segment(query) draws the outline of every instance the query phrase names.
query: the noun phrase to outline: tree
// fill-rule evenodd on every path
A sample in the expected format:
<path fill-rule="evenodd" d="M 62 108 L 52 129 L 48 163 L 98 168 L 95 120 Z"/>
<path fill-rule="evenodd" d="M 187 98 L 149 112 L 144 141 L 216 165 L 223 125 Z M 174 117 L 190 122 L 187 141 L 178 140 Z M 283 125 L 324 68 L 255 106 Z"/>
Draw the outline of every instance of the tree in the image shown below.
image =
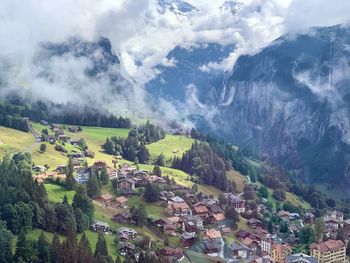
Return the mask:
<path fill-rule="evenodd" d="M 155 166 L 161 166 L 165 167 L 166 165 L 166 161 L 165 157 L 163 153 L 161 153 L 157 158 L 154 163 Z"/>
<path fill-rule="evenodd" d="M 41 233 L 38 239 L 37 243 L 37 247 L 39 263 L 45 263 L 49 262 L 50 254 L 50 245 L 45 236 L 42 230 Z"/>
<path fill-rule="evenodd" d="M 88 216 L 90 222 L 91 220 L 92 222 L 94 211 L 94 207 L 91 199 L 88 197 L 86 189 L 84 185 L 78 185 L 76 189 L 76 192 L 73 198 L 72 205 L 73 208 L 76 209 L 81 209 L 81 210 L 84 214 Z"/>
<path fill-rule="evenodd" d="M 88 180 L 87 185 L 87 193 L 89 197 L 93 199 L 100 195 L 100 187 L 101 189 L 100 183 L 95 173 L 93 172 L 91 172 L 91 173 Z"/>
<path fill-rule="evenodd" d="M 21 261 L 25 262 L 29 262 L 30 256 L 31 250 L 30 252 L 29 244 L 26 238 L 26 233 L 23 231 L 21 231 L 18 236 L 16 246 L 14 258 L 15 258 L 16 262 L 21 262 Z"/>
<path fill-rule="evenodd" d="M 197 129 L 192 128 L 190 132 L 190 134 L 191 138 L 196 139 L 200 139 L 200 136 L 196 130 Z"/>
<path fill-rule="evenodd" d="M 262 185 L 259 189 L 259 195 L 263 198 L 268 198 L 268 193 L 269 195 L 268 191 L 267 187 L 266 187 Z"/>
<path fill-rule="evenodd" d="M 100 262 L 114 262 L 108 254 L 108 250 L 106 242 L 104 237 L 103 234 L 99 233 L 98 236 L 98 240 L 96 245 L 96 249 L 94 255 L 95 260 L 99 263 Z"/>
<path fill-rule="evenodd" d="M 101 170 L 100 173 L 99 178 L 102 185 L 107 185 L 109 182 L 109 176 L 107 170 L 108 169 L 104 166 Z"/>
<path fill-rule="evenodd" d="M 237 224 L 235 223 L 239 222 L 239 214 L 238 214 L 233 206 L 230 206 L 229 208 L 225 210 L 225 217 L 234 221 L 234 224 Z"/>
<path fill-rule="evenodd" d="M 43 142 L 40 146 L 40 152 L 42 153 L 46 152 L 47 148 L 47 145 L 44 143 Z"/>
<path fill-rule="evenodd" d="M 70 158 L 66 167 L 66 189 L 69 190 L 73 190 L 75 186 L 76 182 L 74 176 L 74 171 L 72 159 Z"/>
<path fill-rule="evenodd" d="M 6 228 L 3 222 L 0 221 L 0 262 L 8 263 L 12 262 L 12 241 L 13 237 L 12 233 L 8 230 Z"/>
<path fill-rule="evenodd" d="M 119 256 L 117 256 L 116 259 L 115 263 L 121 263 L 121 260 Z M 140 253 L 143 254 L 143 252 Z"/>
<path fill-rule="evenodd" d="M 194 193 L 197 193 L 198 191 L 198 185 L 197 184 L 193 184 L 191 188 Z"/>
<path fill-rule="evenodd" d="M 148 162 L 150 158 L 150 155 L 148 150 L 145 145 L 141 145 L 137 153 L 137 158 L 138 156 L 139 163 L 144 164 Z"/>
<path fill-rule="evenodd" d="M 301 228 L 301 229 L 299 233 L 299 240 L 301 244 L 305 245 L 309 245 L 314 242 L 315 242 L 315 233 L 313 229 L 309 226 L 308 226 Z"/>
<path fill-rule="evenodd" d="M 343 228 L 340 228 L 339 230 L 338 228 L 337 237 L 336 236 L 337 240 L 342 240 L 344 243 L 346 239 L 345 236 Z"/>
<path fill-rule="evenodd" d="M 315 236 L 316 242 L 320 242 L 322 239 L 324 231 L 324 222 L 322 218 L 317 218 L 315 221 Z"/>
<path fill-rule="evenodd" d="M 57 216 L 57 224 L 56 231 L 60 233 L 65 234 L 69 233 L 69 230 L 75 229 L 73 230 L 76 231 L 76 223 L 74 211 L 72 207 L 70 205 L 57 203 L 55 207 L 55 211 Z"/>
<path fill-rule="evenodd" d="M 103 146 L 104 149 L 107 154 L 113 155 L 115 152 L 115 145 L 113 141 L 111 139 L 107 138 L 105 144 Z"/>
<path fill-rule="evenodd" d="M 255 197 L 254 190 L 252 186 L 250 185 L 245 185 L 243 191 L 243 193 L 245 200 L 253 200 Z"/>
<path fill-rule="evenodd" d="M 153 173 L 156 175 L 160 177 L 162 174 L 161 168 L 157 165 L 155 165 L 153 169 Z"/>
<path fill-rule="evenodd" d="M 90 243 L 85 234 L 86 233 L 83 233 L 80 240 L 78 245 L 77 254 L 78 262 L 85 263 L 89 263 L 93 262 L 93 256 Z"/>
<path fill-rule="evenodd" d="M 274 190 L 272 195 L 274 199 L 276 199 L 278 201 L 284 201 L 286 199 L 285 192 L 281 190 Z"/>
<path fill-rule="evenodd" d="M 61 262 L 60 257 L 61 259 L 61 244 L 58 237 L 56 233 L 55 233 L 53 237 L 52 242 L 50 248 L 50 258 L 52 263 L 59 263 Z"/>
<path fill-rule="evenodd" d="M 146 201 L 147 202 L 155 202 L 159 200 L 160 191 L 158 186 L 150 183 L 147 183 L 146 187 L 145 188 L 144 197 Z"/>
<path fill-rule="evenodd" d="M 86 143 L 85 139 L 81 138 L 78 142 L 78 144 L 81 150 L 85 150 L 84 151 L 88 149 L 88 147 Z"/>
<path fill-rule="evenodd" d="M 141 226 L 146 224 L 147 222 L 147 214 L 145 208 L 145 206 L 140 204 L 137 208 L 133 207 L 132 207 L 130 211 L 132 215 L 132 218 L 135 222 L 137 226 Z"/>

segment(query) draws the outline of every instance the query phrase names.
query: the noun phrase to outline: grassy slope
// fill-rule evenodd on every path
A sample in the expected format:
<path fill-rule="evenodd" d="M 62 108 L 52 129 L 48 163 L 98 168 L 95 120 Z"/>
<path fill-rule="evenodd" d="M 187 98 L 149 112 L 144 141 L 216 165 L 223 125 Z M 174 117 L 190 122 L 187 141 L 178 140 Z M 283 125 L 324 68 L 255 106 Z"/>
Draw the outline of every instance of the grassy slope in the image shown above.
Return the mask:
<path fill-rule="evenodd" d="M 48 195 L 49 200 L 56 203 L 62 202 L 64 195 L 68 195 L 67 196 L 69 203 L 71 203 L 73 199 L 75 192 L 73 191 L 67 191 L 63 186 L 52 184 L 44 184 L 45 188 Z"/>
<path fill-rule="evenodd" d="M 27 133 L 12 129 L 1 126 L 0 127 L 0 142 L 1 140 L 0 149 L 0 156 L 1 158 L 7 154 L 11 154 L 16 152 L 19 151 L 23 151 L 25 150 L 35 142 L 34 138 L 31 133 Z"/>
<path fill-rule="evenodd" d="M 190 149 L 194 141 L 194 139 L 183 136 L 169 135 L 168 133 L 165 138 L 157 142 L 151 144 L 147 146 L 148 149 L 151 155 L 152 159 L 156 158 L 159 154 L 163 153 L 165 156 L 167 161 L 171 159 L 175 156 L 182 156 L 182 154 L 186 151 Z"/>

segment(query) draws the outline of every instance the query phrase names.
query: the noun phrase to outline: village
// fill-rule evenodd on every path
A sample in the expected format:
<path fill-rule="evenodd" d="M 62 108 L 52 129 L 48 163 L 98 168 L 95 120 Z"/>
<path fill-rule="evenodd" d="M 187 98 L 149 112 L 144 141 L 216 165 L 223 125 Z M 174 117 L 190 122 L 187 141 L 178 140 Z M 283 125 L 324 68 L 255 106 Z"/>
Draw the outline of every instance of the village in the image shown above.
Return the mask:
<path fill-rule="evenodd" d="M 101 160 L 96 161 L 89 167 L 84 159 L 94 156 L 93 152 L 86 151 L 69 155 L 70 161 L 74 171 L 74 178 L 77 184 L 86 184 L 92 171 L 99 173 L 103 171 L 108 174 L 108 178 L 112 185 L 113 192 L 104 192 L 94 198 L 94 202 L 98 205 L 109 209 L 113 214 L 110 219 L 121 226 L 115 230 L 106 222 L 96 221 L 90 226 L 90 231 L 101 232 L 107 235 L 115 235 L 118 242 L 118 253 L 122 256 L 129 256 L 137 262 L 139 254 L 144 250 L 144 246 L 139 246 L 142 235 L 135 230 L 135 207 L 130 207 L 129 198 L 140 197 L 140 205 L 147 206 L 146 194 L 152 195 L 151 202 L 162 209 L 164 216 L 157 218 L 146 218 L 145 222 L 154 233 L 163 240 L 163 246 L 147 246 L 154 249 L 155 255 L 168 258 L 170 262 L 181 262 L 191 253 L 206 254 L 206 260 L 211 258 L 217 262 L 245 262 L 260 263 L 274 262 L 281 263 L 348 262 L 346 254 L 350 235 L 350 219 L 345 219 L 342 212 L 330 210 L 322 217 L 315 215 L 312 210 L 303 209 L 301 213 L 267 207 L 265 198 L 259 197 L 259 188 L 252 183 L 246 185 L 244 191 L 252 190 L 257 198 L 254 203 L 247 197 L 253 193 L 226 192 L 219 196 L 210 196 L 201 192 L 195 187 L 185 187 L 166 177 L 162 177 L 161 172 L 149 171 L 138 169 L 133 165 L 123 162 L 122 156 L 116 156 L 112 163 Z M 51 172 L 45 171 L 45 167 L 36 166 L 32 168 L 36 173 L 35 180 L 39 183 L 56 183 L 66 180 L 66 165 L 62 164 Z M 48 141 L 59 140 L 65 143 L 79 144 L 79 140 L 74 140 L 65 135 L 61 127 L 53 125 L 51 128 L 57 135 L 42 137 Z M 71 132 L 78 133 L 78 128 L 68 127 Z M 270 216 L 270 221 L 266 220 L 266 215 Z M 275 223 L 271 224 L 271 217 Z"/>

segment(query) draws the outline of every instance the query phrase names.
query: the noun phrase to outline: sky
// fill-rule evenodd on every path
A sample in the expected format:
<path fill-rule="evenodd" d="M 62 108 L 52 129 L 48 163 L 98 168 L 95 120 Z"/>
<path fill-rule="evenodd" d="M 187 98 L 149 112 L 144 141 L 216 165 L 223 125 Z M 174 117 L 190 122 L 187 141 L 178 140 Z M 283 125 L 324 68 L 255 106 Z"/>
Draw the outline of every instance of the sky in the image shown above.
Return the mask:
<path fill-rule="evenodd" d="M 164 62 L 167 54 L 178 45 L 190 46 L 194 43 L 212 42 L 224 45 L 233 44 L 237 47 L 234 52 L 220 64 L 211 64 L 207 66 L 213 70 L 231 71 L 237 58 L 243 54 L 254 54 L 284 33 L 300 33 L 313 26 L 327 26 L 347 22 L 350 11 L 350 1 L 334 0 L 240 0 L 234 14 L 227 9 L 231 1 L 217 0 L 186 0 L 196 8 L 194 12 L 183 14 L 166 9 L 162 11 L 157 0 L 45 0 L 0 0 L 0 59 L 9 59 L 20 65 L 15 74 L 10 75 L 8 87 L 25 85 L 32 92 L 48 98 L 53 96 L 65 100 L 72 96 L 71 87 L 75 81 L 67 81 L 66 76 L 76 75 L 79 81 L 89 84 L 82 92 L 87 95 L 104 88 L 97 83 L 90 84 L 82 75 L 87 62 L 82 60 L 76 61 L 71 57 L 55 62 L 55 66 L 62 74 L 54 84 L 37 78 L 35 67 L 32 62 L 38 50 L 39 44 L 43 42 L 61 42 L 72 36 L 91 41 L 103 35 L 110 39 L 115 52 L 121 60 L 121 72 L 127 78 L 132 79 L 134 92 L 138 95 L 140 104 L 144 95 L 142 89 L 144 84 L 156 76 L 156 66 Z M 162 0 L 162 2 L 176 4 L 181 1 Z M 98 99 L 104 100 L 110 89 L 106 88 L 105 94 Z"/>

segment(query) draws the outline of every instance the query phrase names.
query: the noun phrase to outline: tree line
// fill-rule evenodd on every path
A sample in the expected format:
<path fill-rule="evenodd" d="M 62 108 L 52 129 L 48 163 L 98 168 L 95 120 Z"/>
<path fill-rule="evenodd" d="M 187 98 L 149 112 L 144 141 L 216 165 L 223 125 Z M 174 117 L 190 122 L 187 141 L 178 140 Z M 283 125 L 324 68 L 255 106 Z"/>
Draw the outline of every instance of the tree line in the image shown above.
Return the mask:
<path fill-rule="evenodd" d="M 144 125 L 139 127 L 131 130 L 126 138 L 120 137 L 115 137 L 107 138 L 105 144 L 102 146 L 107 154 L 116 155 L 122 155 L 125 159 L 139 163 L 146 163 L 150 160 L 150 155 L 146 145 L 155 142 L 164 138 L 165 136 L 165 131 L 161 128 L 152 124 L 148 122 Z"/>

